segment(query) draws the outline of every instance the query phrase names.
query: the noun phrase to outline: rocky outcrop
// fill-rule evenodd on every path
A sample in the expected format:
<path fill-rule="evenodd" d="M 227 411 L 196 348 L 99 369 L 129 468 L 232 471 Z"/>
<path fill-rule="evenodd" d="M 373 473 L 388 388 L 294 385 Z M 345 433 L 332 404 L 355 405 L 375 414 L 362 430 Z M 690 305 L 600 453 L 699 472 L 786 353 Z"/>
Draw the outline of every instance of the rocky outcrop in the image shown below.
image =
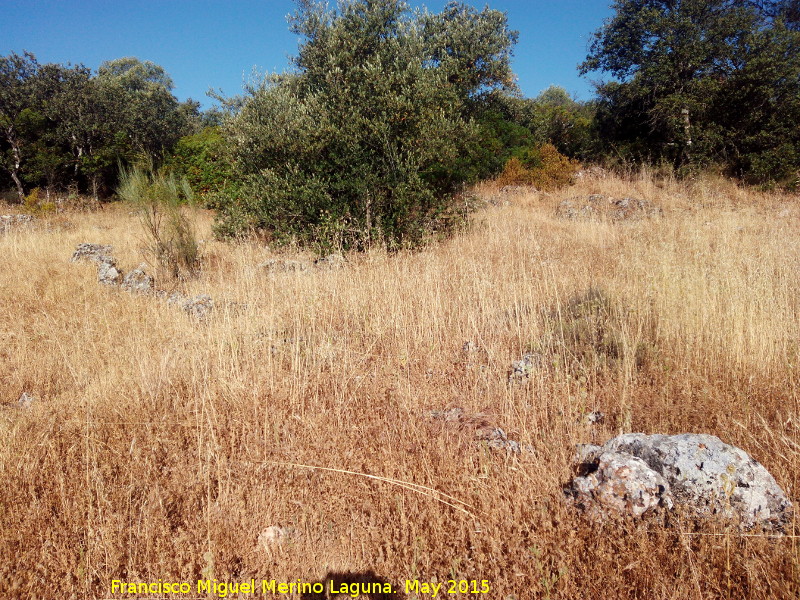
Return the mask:
<path fill-rule="evenodd" d="M 206 319 L 214 308 L 214 302 L 210 295 L 201 294 L 191 298 L 188 298 L 178 292 L 175 292 L 167 298 L 167 304 L 178 306 L 191 317 L 200 320 Z"/>
<path fill-rule="evenodd" d="M 346 260 L 342 254 L 334 253 L 321 257 L 314 261 L 314 264 L 317 269 L 326 270 L 330 270 L 343 268 L 346 264 Z"/>
<path fill-rule="evenodd" d="M 189 298 L 178 292 L 169 295 L 165 290 L 156 290 L 153 277 L 145 271 L 147 265 L 141 264 L 126 275 L 117 266 L 116 260 L 112 255 L 113 247 L 109 245 L 82 243 L 77 246 L 70 262 L 85 261 L 96 262 L 98 270 L 98 282 L 104 285 L 117 286 L 131 293 L 153 296 L 157 298 L 166 299 L 167 303 L 179 307 L 190 316 L 198 320 L 205 320 L 214 308 L 215 304 L 210 296 L 203 294 Z"/>
<path fill-rule="evenodd" d="M 715 436 L 702 434 L 650 435 L 633 433 L 619 436 L 608 441 L 602 447 L 583 449 L 578 474 L 565 490 L 577 505 L 595 514 L 614 512 L 639 516 L 648 510 L 674 503 L 696 517 L 720 517 L 737 520 L 743 527 L 761 526 L 780 530 L 789 520 L 792 508 L 791 502 L 769 472 L 743 450 L 725 443 Z M 664 489 L 656 494 L 658 485 L 663 485 Z"/>
<path fill-rule="evenodd" d="M 663 508 L 672 508 L 673 504 L 669 484 L 660 474 L 652 469 L 642 459 L 626 454 L 608 451 L 602 451 L 583 464 L 581 474 L 573 480 L 566 491 L 574 503 L 595 519 L 602 519 L 610 513 L 640 517 L 648 511 L 654 511 Z"/>
<path fill-rule="evenodd" d="M 79 243 L 69 262 L 87 261 L 102 262 L 112 257 L 113 247 L 114 246 L 89 243 Z"/>
<path fill-rule="evenodd" d="M 570 220 L 588 220 L 633 221 L 657 217 L 663 214 L 663 210 L 647 200 L 630 197 L 615 198 L 601 194 L 594 194 L 586 196 L 577 196 L 563 200 L 557 208 L 556 213 L 559 218 Z"/>
<path fill-rule="evenodd" d="M 123 273 L 116 267 L 116 260 L 112 257 L 103 257 L 103 259 L 98 262 L 98 282 L 104 285 L 119 285 L 123 280 Z"/>
<path fill-rule="evenodd" d="M 315 259 L 313 263 L 301 260 L 277 258 L 270 258 L 259 264 L 259 268 L 269 273 L 291 273 L 308 271 L 312 269 L 321 270 L 331 270 L 343 268 L 347 262 L 344 256 L 338 253 L 334 253 Z"/>
<path fill-rule="evenodd" d="M 15 215 L 0 215 L 0 234 L 3 234 L 15 229 L 30 225 L 34 222 L 35 218 L 31 215 L 21 214 Z"/>
<path fill-rule="evenodd" d="M 265 261 L 258 266 L 266 272 L 286 273 L 284 272 L 301 272 L 309 269 L 309 264 L 300 260 L 272 258 Z"/>
<path fill-rule="evenodd" d="M 154 281 L 153 277 L 147 274 L 145 270 L 147 265 L 141 263 L 137 268 L 129 272 L 124 278 L 121 284 L 121 288 L 132 293 L 147 294 L 152 292 L 154 288 Z"/>

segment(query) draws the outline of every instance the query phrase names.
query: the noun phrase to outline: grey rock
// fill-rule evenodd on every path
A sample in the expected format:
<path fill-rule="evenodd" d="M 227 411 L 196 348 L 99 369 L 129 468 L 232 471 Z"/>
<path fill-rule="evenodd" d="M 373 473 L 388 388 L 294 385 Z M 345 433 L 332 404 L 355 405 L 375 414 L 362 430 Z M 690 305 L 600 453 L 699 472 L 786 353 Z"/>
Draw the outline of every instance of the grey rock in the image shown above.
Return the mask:
<path fill-rule="evenodd" d="M 459 422 L 465 418 L 465 414 L 463 409 L 459 407 L 455 407 L 445 410 L 436 410 L 430 411 L 429 416 L 434 419 L 441 420 L 448 422 Z"/>
<path fill-rule="evenodd" d="M 605 418 L 605 413 L 598 411 L 592 411 L 583 415 L 579 420 L 579 422 L 584 424 L 591 425 L 598 424 L 603 422 Z"/>
<path fill-rule="evenodd" d="M 179 292 L 174 292 L 168 296 L 166 301 L 168 305 L 174 305 L 182 307 L 187 301 L 187 297 Z"/>
<path fill-rule="evenodd" d="M 323 257 L 319 258 L 314 261 L 314 266 L 319 269 L 326 270 L 330 270 L 343 268 L 346 264 L 346 260 L 342 254 L 334 253 Z"/>
<path fill-rule="evenodd" d="M 741 449 L 724 443 L 716 436 L 701 434 L 661 435 L 625 434 L 612 439 L 604 445 L 604 450 L 625 453 L 643 460 L 669 482 L 675 498 L 699 516 L 719 515 L 738 518 L 744 527 L 758 525 L 780 528 L 789 520 L 792 508 L 790 500 L 765 468 Z"/>
<path fill-rule="evenodd" d="M 511 371 L 509 375 L 509 382 L 520 382 L 529 378 L 532 372 L 544 366 L 544 358 L 542 354 L 538 353 L 527 353 L 519 360 L 512 362 Z"/>
<path fill-rule="evenodd" d="M 610 512 L 639 516 L 651 508 L 679 505 L 695 518 L 716 516 L 737 520 L 745 528 L 756 526 L 780 530 L 790 521 L 792 510 L 791 502 L 766 469 L 741 449 L 724 443 L 718 437 L 702 434 L 660 435 L 627 434 L 611 439 L 601 447 L 586 445 L 578 446 L 579 475 L 564 490 L 576 504 L 596 516 Z"/>
<path fill-rule="evenodd" d="M 654 205 L 650 202 L 646 200 L 628 197 L 619 199 L 615 199 L 611 201 L 613 208 L 611 215 L 613 220 L 637 220 L 661 216 L 663 212 L 661 208 Z"/>
<path fill-rule="evenodd" d="M 111 257 L 103 257 L 105 258 L 98 263 L 98 282 L 105 285 L 117 285 L 121 283 L 123 279 L 123 274 L 116 266 L 116 261 Z"/>
<path fill-rule="evenodd" d="M 576 447 L 575 459 L 577 463 L 591 463 L 602 451 L 602 447 L 594 444 L 577 444 Z"/>
<path fill-rule="evenodd" d="M 147 294 L 152 292 L 154 287 L 154 278 L 145 272 L 146 264 L 140 264 L 137 268 L 129 272 L 124 278 L 121 285 L 122 288 L 132 293 Z"/>
<path fill-rule="evenodd" d="M 299 260 L 272 258 L 265 261 L 258 266 L 260 268 L 268 272 L 301 272 L 309 269 L 309 264 Z"/>
<path fill-rule="evenodd" d="M 662 508 L 672 509 L 673 503 L 669 485 L 666 479 L 641 459 L 628 454 L 599 449 L 588 454 L 589 460 L 581 465 L 582 474 L 574 478 L 565 491 L 574 504 L 588 513 L 590 517 L 601 520 L 612 514 L 618 516 L 630 515 L 640 517 L 649 511 L 656 511 Z"/>
<path fill-rule="evenodd" d="M 661 216 L 663 212 L 661 208 L 647 200 L 630 197 L 618 198 L 609 197 L 602 194 L 593 194 L 584 197 L 578 196 L 563 200 L 559 205 L 556 212 L 558 217 L 569 220 L 599 220 L 604 218 L 614 221 L 633 221 Z"/>
<path fill-rule="evenodd" d="M 192 317 L 199 320 L 203 320 L 208 317 L 214 307 L 214 300 L 208 295 L 202 294 L 186 300 L 180 305 L 184 311 Z"/>
<path fill-rule="evenodd" d="M 97 262 L 102 262 L 112 256 L 113 247 L 109 245 L 105 245 L 88 243 L 82 243 L 77 246 L 69 262 L 74 262 L 86 260 Z"/>
<path fill-rule="evenodd" d="M 484 426 L 476 429 L 475 434 L 476 441 L 481 442 L 485 442 L 490 449 L 499 450 L 504 450 L 513 454 L 519 454 L 523 448 L 517 441 L 509 439 L 505 431 L 501 427 Z"/>
<path fill-rule="evenodd" d="M 6 233 L 11 230 L 32 224 L 35 220 L 32 215 L 20 214 L 15 215 L 0 215 L 0 233 Z"/>
<path fill-rule="evenodd" d="M 30 409 L 35 401 L 36 401 L 35 397 L 34 397 L 26 392 L 23 392 L 17 401 L 17 407 L 25 409 Z"/>

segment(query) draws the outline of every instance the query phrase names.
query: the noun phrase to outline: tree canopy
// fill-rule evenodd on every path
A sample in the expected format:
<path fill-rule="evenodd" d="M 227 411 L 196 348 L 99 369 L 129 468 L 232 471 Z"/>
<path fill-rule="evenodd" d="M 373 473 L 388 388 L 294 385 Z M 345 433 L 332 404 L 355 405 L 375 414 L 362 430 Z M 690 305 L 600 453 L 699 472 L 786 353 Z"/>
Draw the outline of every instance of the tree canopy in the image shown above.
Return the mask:
<path fill-rule="evenodd" d="M 787 126 L 800 118 L 800 34 L 796 30 L 797 2 L 743 2 L 739 0 L 619 0 L 613 4 L 614 14 L 595 34 L 586 61 L 580 66 L 581 72 L 600 71 L 610 73 L 616 80 L 598 85 L 600 138 L 629 157 L 654 160 L 669 159 L 677 165 L 721 163 L 735 174 L 756 180 L 781 179 L 796 169 L 800 139 L 795 127 Z"/>
<path fill-rule="evenodd" d="M 455 205 L 454 194 L 469 177 L 469 157 L 475 152 L 480 133 L 473 117 L 491 94 L 514 87 L 509 58 L 517 34 L 508 30 L 505 14 L 487 8 L 480 12 L 459 3 L 449 3 L 442 14 L 413 11 L 399 0 L 347 0 L 334 7 L 303 0 L 290 20 L 291 30 L 302 37 L 294 73 L 268 76 L 260 85 L 251 87 L 238 113 L 222 129 L 231 145 L 234 172 L 241 176 L 241 185 L 223 205 L 222 231 L 234 234 L 255 228 L 277 238 L 359 248 L 379 239 L 391 247 L 416 246 L 429 232 L 446 227 Z"/>
<path fill-rule="evenodd" d="M 40 64 L 32 53 L 12 54 L 0 58 L 0 165 L 8 174 L 20 199 L 33 187 L 64 188 L 73 185 L 97 195 L 110 189 L 116 180 L 118 164 L 132 160 L 138 155 L 160 156 L 182 136 L 192 132 L 199 121 L 197 104 L 192 102 L 181 103 L 171 94 L 172 82 L 162 67 L 130 57 L 103 63 L 96 74 L 82 65 Z"/>

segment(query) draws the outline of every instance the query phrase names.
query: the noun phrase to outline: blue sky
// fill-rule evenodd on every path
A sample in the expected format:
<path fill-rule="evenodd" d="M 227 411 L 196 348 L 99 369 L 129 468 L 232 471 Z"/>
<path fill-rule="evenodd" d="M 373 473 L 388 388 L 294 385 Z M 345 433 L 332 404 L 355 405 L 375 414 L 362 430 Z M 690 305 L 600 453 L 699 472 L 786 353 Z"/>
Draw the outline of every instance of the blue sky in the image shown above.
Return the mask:
<path fill-rule="evenodd" d="M 288 31 L 286 15 L 294 11 L 295 5 L 291 0 L 2 0 L 2 35 L 0 39 L 0 56 L 25 50 L 35 53 L 39 62 L 78 63 L 96 69 L 102 61 L 130 55 L 162 65 L 175 81 L 175 94 L 182 100 L 191 97 L 208 107 L 212 102 L 205 94 L 209 88 L 220 89 L 227 95 L 240 93 L 243 81 L 254 71 L 282 71 L 288 67 L 288 56 L 296 53 L 298 38 Z M 483 0 L 466 2 L 481 9 L 485 4 L 508 13 L 510 26 L 520 32 L 513 67 L 525 96 L 534 96 L 551 84 L 559 85 L 583 100 L 592 96 L 591 82 L 578 76 L 576 65 L 584 59 L 590 35 L 611 13 L 609 0 Z M 410 3 L 437 12 L 446 4 L 445 0 L 421 2 L 415 0 Z"/>

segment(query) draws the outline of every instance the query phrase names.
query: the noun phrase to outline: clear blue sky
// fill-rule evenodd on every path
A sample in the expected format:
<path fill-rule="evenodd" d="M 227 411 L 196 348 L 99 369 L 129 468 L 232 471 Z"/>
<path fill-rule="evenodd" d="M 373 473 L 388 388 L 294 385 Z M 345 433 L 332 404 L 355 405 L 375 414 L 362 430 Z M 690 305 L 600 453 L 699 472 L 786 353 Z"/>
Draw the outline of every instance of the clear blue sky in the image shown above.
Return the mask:
<path fill-rule="evenodd" d="M 282 71 L 288 67 L 287 57 L 297 52 L 297 37 L 289 32 L 285 16 L 296 9 L 293 0 L 0 0 L 3 4 L 0 55 L 26 50 L 34 53 L 41 63 L 81 63 L 95 70 L 102 61 L 128 56 L 152 61 L 164 67 L 175 82 L 175 94 L 182 100 L 191 97 L 208 107 L 212 102 L 205 94 L 209 88 L 220 89 L 227 95 L 239 94 L 243 82 L 255 68 L 261 71 Z M 534 96 L 551 84 L 559 85 L 584 100 L 592 96 L 592 87 L 589 81 L 578 76 L 576 65 L 584 59 L 590 34 L 610 15 L 610 0 L 483 0 L 466 2 L 481 9 L 485 4 L 508 13 L 510 26 L 520 32 L 513 65 L 525 96 Z M 446 4 L 445 0 L 423 2 L 412 0 L 414 6 L 426 6 L 437 13 Z"/>

